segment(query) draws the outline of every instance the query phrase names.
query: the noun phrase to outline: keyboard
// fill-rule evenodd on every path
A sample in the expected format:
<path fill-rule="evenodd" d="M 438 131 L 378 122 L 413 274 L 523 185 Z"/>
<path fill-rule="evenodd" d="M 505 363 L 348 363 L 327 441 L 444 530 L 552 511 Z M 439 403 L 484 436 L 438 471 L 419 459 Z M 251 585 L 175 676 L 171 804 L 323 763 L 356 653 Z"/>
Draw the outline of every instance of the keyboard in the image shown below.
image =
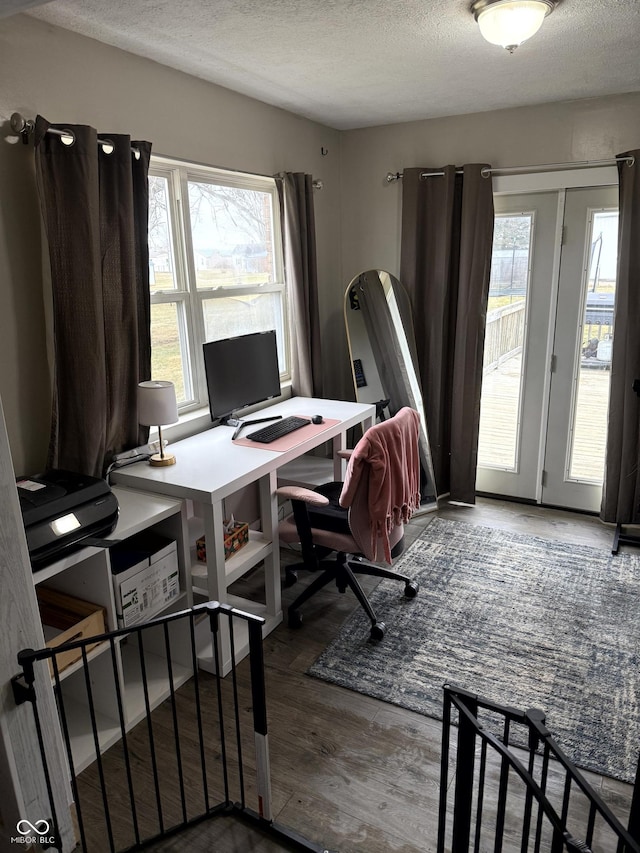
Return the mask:
<path fill-rule="evenodd" d="M 297 416 L 290 416 L 277 421 L 270 425 L 248 434 L 247 438 L 260 443 L 270 443 L 275 440 L 311 423 L 309 419 L 302 418 Z"/>

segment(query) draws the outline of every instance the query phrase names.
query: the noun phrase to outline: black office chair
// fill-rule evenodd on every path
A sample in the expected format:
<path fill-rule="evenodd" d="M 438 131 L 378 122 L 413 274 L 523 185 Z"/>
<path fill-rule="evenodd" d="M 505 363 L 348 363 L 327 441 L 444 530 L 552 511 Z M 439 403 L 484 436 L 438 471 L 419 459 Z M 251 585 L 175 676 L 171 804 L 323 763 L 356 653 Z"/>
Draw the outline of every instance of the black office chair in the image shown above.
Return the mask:
<path fill-rule="evenodd" d="M 313 490 L 292 486 L 278 487 L 277 494 L 291 501 L 293 513 L 278 526 L 281 541 L 300 544 L 303 561 L 286 569 L 286 585 L 296 583 L 298 568 L 323 572 L 309 584 L 288 608 L 288 624 L 292 629 L 302 624 L 301 605 L 333 580 L 342 594 L 348 588 L 352 590 L 371 622 L 370 639 L 381 640 L 387 627 L 377 617 L 356 576 L 360 574 L 404 582 L 404 596 L 414 598 L 418 591 L 418 584 L 410 578 L 374 562 L 382 559 L 388 564 L 403 551 L 404 525 L 420 503 L 420 470 L 418 448 L 419 418 L 414 410 L 404 407 L 393 417 L 369 428 L 350 456 L 344 483 L 330 483 Z M 334 560 L 325 559 L 333 552 L 337 552 Z"/>

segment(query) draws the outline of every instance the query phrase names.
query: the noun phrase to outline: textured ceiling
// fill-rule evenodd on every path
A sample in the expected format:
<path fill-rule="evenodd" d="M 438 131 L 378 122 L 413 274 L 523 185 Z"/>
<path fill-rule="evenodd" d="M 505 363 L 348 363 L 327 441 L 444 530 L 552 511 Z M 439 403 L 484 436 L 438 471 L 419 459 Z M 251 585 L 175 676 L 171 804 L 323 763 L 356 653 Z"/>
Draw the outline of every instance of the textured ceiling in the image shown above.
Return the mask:
<path fill-rule="evenodd" d="M 54 0 L 27 12 L 43 20 L 178 69 L 338 129 L 346 129 L 640 90 L 640 0 L 562 0 L 535 37 L 511 54 L 484 41 L 470 11 L 471 0 L 257 0 L 67 0 Z"/>

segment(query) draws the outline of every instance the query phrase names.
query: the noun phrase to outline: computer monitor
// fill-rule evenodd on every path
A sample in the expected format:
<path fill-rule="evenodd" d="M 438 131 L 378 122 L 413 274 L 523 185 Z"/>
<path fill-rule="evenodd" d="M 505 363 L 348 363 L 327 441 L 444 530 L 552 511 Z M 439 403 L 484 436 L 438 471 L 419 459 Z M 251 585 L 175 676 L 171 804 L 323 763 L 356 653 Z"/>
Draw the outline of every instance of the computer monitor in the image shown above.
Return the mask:
<path fill-rule="evenodd" d="M 236 412 L 244 407 L 258 403 L 279 395 L 281 391 L 275 330 L 250 334 L 203 343 L 203 351 L 211 420 L 224 422 Z"/>

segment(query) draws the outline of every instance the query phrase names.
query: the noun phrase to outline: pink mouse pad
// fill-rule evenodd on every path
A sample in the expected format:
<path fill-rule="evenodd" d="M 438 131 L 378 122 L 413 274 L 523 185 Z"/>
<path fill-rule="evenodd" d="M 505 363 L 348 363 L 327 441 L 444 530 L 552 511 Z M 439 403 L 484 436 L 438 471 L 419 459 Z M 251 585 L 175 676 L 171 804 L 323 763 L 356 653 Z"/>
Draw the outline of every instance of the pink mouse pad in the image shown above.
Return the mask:
<path fill-rule="evenodd" d="M 327 419 L 325 418 L 321 424 L 316 424 L 310 423 L 298 429 L 267 444 L 253 441 L 245 437 L 239 437 L 233 441 L 234 444 L 266 450 L 280 452 L 288 450 L 302 443 L 309 438 L 322 432 L 339 423 L 340 419 Z M 252 429 L 248 424 L 246 428 L 249 433 Z M 308 415 L 299 415 L 307 419 Z"/>

